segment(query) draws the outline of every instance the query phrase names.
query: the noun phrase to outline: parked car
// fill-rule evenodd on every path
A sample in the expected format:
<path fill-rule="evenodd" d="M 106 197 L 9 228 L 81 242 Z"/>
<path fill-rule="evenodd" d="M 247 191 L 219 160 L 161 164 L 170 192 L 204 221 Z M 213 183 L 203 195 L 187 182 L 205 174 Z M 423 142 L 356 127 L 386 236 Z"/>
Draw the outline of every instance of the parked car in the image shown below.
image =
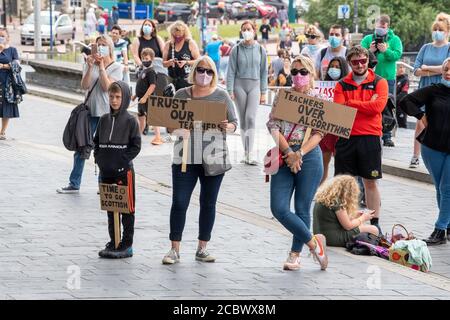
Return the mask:
<path fill-rule="evenodd" d="M 187 4 L 181 3 L 177 3 L 174 2 L 170 3 L 164 3 L 156 7 L 155 12 L 155 18 L 159 23 L 163 23 L 166 21 L 172 21 L 181 20 L 188 23 L 191 12 L 191 6 Z"/>
<path fill-rule="evenodd" d="M 72 39 L 75 32 L 75 27 L 73 23 L 71 18 L 66 14 L 62 14 L 58 11 L 52 12 L 53 18 L 52 28 L 50 26 L 50 11 L 41 11 L 40 19 L 41 23 L 41 35 L 42 43 L 50 43 L 50 30 L 52 30 L 52 34 L 54 41 L 59 41 L 63 44 L 66 41 Z M 24 45 L 28 42 L 34 43 L 34 35 L 35 31 L 34 18 L 34 13 L 29 15 L 22 26 L 21 31 L 21 44 Z"/>
<path fill-rule="evenodd" d="M 263 0 L 263 1 L 266 5 L 270 5 L 276 8 L 278 12 L 283 6 L 286 8 L 289 6 L 288 1 L 282 0 Z"/>
<path fill-rule="evenodd" d="M 251 0 L 250 2 L 254 4 L 256 7 L 258 11 L 259 15 L 259 17 L 267 17 L 274 13 L 278 12 L 277 11 L 276 7 L 273 6 L 265 3 L 263 1 L 255 0 Z"/>
<path fill-rule="evenodd" d="M 259 13 L 257 8 L 255 4 L 250 2 L 245 2 L 237 1 L 233 0 L 235 1 L 226 1 L 226 8 L 228 16 L 231 19 L 250 19 L 257 18 L 259 17 Z"/>

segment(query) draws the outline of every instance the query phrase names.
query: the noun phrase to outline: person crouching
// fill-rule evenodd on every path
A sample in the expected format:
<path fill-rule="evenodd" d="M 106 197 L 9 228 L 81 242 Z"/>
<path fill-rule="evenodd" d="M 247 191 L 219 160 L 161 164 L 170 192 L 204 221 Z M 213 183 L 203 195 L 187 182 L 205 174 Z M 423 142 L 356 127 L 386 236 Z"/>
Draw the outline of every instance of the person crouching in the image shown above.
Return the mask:
<path fill-rule="evenodd" d="M 124 81 L 119 81 L 111 84 L 108 89 L 110 108 L 110 113 L 103 115 L 100 119 L 94 138 L 95 147 L 94 152 L 95 161 L 99 167 L 100 171 L 100 183 L 124 185 L 128 187 L 130 214 L 122 214 L 121 219 L 123 227 L 123 234 L 122 239 L 117 249 L 115 248 L 114 223 L 114 216 L 113 212 L 108 212 L 108 229 L 111 241 L 107 243 L 105 248 L 99 252 L 99 256 L 105 258 L 124 258 L 131 257 L 133 253 L 132 247 L 133 241 L 135 217 L 134 213 L 135 199 L 135 177 L 132 160 L 139 154 L 141 147 L 141 136 L 139 130 L 139 126 L 136 120 L 127 110 L 130 103 L 130 90 L 128 85 Z"/>

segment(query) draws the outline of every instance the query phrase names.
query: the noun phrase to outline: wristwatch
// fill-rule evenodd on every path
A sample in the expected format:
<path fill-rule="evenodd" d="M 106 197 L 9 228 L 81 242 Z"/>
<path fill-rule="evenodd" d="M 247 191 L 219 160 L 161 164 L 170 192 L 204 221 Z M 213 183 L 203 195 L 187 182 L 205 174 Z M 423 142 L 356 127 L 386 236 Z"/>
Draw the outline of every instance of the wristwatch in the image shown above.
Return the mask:
<path fill-rule="evenodd" d="M 291 147 L 289 147 L 287 148 L 282 151 L 283 155 L 286 155 L 290 153 L 290 152 L 294 152 L 293 151 Z"/>
<path fill-rule="evenodd" d="M 301 156 L 299 157 L 303 158 L 304 154 L 303 150 L 301 149 L 300 149 L 296 152 Z"/>

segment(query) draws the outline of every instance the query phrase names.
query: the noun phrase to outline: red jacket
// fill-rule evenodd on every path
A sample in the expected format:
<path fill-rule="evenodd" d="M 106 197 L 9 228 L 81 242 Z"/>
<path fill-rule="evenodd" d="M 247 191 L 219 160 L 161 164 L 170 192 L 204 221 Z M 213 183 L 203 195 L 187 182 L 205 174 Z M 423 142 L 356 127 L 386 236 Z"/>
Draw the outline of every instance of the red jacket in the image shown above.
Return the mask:
<path fill-rule="evenodd" d="M 353 72 L 351 72 L 344 78 L 336 84 L 334 96 L 334 102 L 340 104 L 356 108 L 358 110 L 356 116 L 352 130 L 351 136 L 368 135 L 382 136 L 382 112 L 386 105 L 388 97 L 388 84 L 386 80 L 376 75 L 372 69 L 369 69 L 367 78 L 359 85 L 353 81 Z M 375 94 L 378 96 L 374 99 L 372 99 Z M 375 80 L 376 87 L 373 86 Z"/>

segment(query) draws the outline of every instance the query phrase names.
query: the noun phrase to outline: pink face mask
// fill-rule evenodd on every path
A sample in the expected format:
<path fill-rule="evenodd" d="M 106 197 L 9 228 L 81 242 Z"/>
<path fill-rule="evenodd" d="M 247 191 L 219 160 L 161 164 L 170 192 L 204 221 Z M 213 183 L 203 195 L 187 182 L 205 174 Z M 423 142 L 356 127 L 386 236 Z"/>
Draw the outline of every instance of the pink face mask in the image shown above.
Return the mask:
<path fill-rule="evenodd" d="M 293 81 L 294 87 L 300 87 L 308 85 L 310 82 L 310 76 L 309 74 L 304 76 L 300 75 L 302 74 L 298 74 L 294 76 L 293 77 Z"/>
<path fill-rule="evenodd" d="M 197 72 L 195 77 L 196 83 L 197 84 L 201 86 L 206 86 L 210 85 L 210 84 L 212 80 L 213 76 L 208 75 L 205 71 L 205 73 L 199 73 Z"/>
<path fill-rule="evenodd" d="M 180 43 L 182 40 L 183 42 L 184 36 L 179 36 L 181 37 L 174 37 L 174 39 L 176 43 Z"/>

